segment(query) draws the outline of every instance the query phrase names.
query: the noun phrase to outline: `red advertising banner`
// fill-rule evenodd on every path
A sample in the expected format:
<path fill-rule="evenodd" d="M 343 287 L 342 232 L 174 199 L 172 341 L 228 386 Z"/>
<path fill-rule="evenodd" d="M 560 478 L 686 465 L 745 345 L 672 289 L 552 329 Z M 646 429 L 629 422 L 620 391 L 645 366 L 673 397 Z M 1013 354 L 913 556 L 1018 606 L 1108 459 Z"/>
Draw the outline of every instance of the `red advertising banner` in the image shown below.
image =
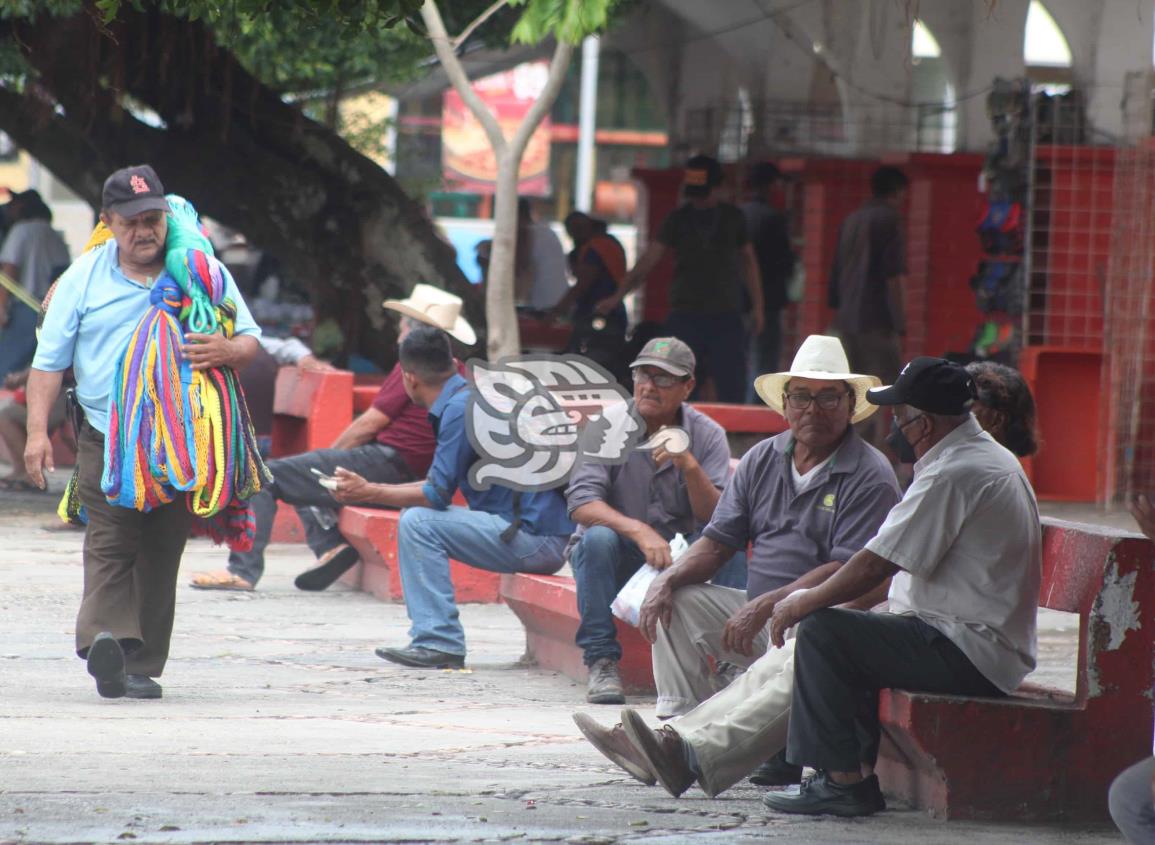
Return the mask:
<path fill-rule="evenodd" d="M 443 96 L 442 129 L 442 152 L 443 176 L 447 189 L 462 192 L 489 194 L 494 192 L 497 174 L 496 158 L 483 128 L 455 90 L 451 88 Z M 532 104 L 540 97 L 548 77 L 548 65 L 544 62 L 532 62 L 474 81 L 473 89 L 496 116 L 506 138 L 511 138 Z M 548 114 L 530 138 L 520 165 L 518 190 L 521 195 L 545 196 L 550 193 L 550 122 Z"/>

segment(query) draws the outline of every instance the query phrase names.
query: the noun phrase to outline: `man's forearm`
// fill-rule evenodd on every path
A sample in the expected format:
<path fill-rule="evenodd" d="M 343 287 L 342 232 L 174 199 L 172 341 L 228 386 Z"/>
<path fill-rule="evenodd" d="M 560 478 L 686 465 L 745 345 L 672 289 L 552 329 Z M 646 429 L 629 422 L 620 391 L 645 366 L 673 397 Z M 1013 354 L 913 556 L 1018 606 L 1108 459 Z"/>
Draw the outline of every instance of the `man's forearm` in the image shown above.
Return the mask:
<path fill-rule="evenodd" d="M 49 413 L 61 389 L 64 371 L 45 371 L 31 368 L 26 386 L 27 432 L 30 437 L 41 434 L 47 436 Z"/>
<path fill-rule="evenodd" d="M 231 349 L 229 366 L 235 370 L 239 370 L 249 364 L 257 353 L 260 347 L 259 341 L 255 337 L 248 335 L 237 335 L 229 340 Z"/>
<path fill-rule="evenodd" d="M 888 293 L 887 301 L 893 326 L 896 333 L 905 335 L 905 315 L 904 300 L 905 276 L 896 276 L 890 278 L 887 283 Z"/>
<path fill-rule="evenodd" d="M 624 515 L 603 501 L 592 501 L 581 505 L 573 510 L 571 517 L 575 522 L 586 527 L 606 526 L 620 535 L 631 539 L 638 526 L 638 521 Z"/>
<path fill-rule="evenodd" d="M 822 584 L 811 589 L 802 596 L 806 615 L 821 609 L 851 602 L 869 593 L 900 569 L 889 561 L 865 549 L 853 556 Z"/>
<path fill-rule="evenodd" d="M 671 589 L 676 590 L 688 585 L 705 583 L 710 580 L 735 553 L 735 549 L 706 537 L 700 537 L 663 575 Z"/>
<path fill-rule="evenodd" d="M 690 471 L 683 473 L 693 514 L 700 523 L 707 523 L 712 517 L 717 504 L 721 497 L 721 493 L 700 465 L 695 464 Z"/>
<path fill-rule="evenodd" d="M 760 313 L 764 311 L 764 297 L 760 270 L 753 249 L 746 248 L 745 254 L 747 267 L 746 280 L 751 303 L 751 309 L 753 313 Z"/>
<path fill-rule="evenodd" d="M 768 595 L 772 596 L 772 600 L 775 604 L 800 589 L 812 589 L 826 581 L 843 566 L 843 561 L 830 561 L 813 569 L 789 584 L 772 591 Z"/>
<path fill-rule="evenodd" d="M 369 499 L 367 503 L 387 507 L 399 508 L 416 507 L 431 507 L 432 505 L 426 497 L 423 491 L 425 480 L 400 484 L 370 484 Z"/>

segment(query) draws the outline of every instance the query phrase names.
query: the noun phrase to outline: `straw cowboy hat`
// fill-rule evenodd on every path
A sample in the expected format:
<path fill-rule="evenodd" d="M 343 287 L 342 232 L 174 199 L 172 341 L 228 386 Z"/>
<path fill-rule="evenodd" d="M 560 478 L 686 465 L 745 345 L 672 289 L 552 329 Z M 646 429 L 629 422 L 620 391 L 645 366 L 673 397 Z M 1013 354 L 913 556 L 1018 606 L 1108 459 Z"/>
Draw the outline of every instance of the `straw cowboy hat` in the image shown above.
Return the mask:
<path fill-rule="evenodd" d="M 877 406 L 867 401 L 867 390 L 881 385 L 880 379 L 874 376 L 851 373 L 845 352 L 839 338 L 812 334 L 800 346 L 789 371 L 762 375 L 754 381 L 755 390 L 767 405 L 784 416 L 783 397 L 786 385 L 792 378 L 844 381 L 848 383 L 855 392 L 855 405 L 851 423 L 857 423 L 869 417 L 876 412 Z"/>
<path fill-rule="evenodd" d="M 461 314 L 463 300 L 459 297 L 431 285 L 419 283 L 415 285 L 409 297 L 402 300 L 388 299 L 384 301 L 383 307 L 395 311 L 424 323 L 440 328 L 465 345 L 472 346 L 478 341 L 474 330 Z"/>

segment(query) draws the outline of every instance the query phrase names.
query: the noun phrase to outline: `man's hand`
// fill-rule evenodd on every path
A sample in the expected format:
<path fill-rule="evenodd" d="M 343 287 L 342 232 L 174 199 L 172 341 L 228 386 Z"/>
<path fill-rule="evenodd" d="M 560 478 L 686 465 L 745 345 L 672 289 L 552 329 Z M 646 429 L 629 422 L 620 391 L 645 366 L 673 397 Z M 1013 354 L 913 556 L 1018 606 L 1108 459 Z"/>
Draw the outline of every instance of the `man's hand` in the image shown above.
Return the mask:
<path fill-rule="evenodd" d="M 659 570 L 663 570 L 670 566 L 672 562 L 669 545 L 658 533 L 645 523 L 637 522 L 630 537 L 640 549 L 647 563 Z"/>
<path fill-rule="evenodd" d="M 203 370 L 227 366 L 232 366 L 235 358 L 234 349 L 230 340 L 221 334 L 204 334 L 190 333 L 185 335 L 186 344 L 182 346 L 182 352 L 190 363 L 193 370 Z"/>
<path fill-rule="evenodd" d="M 27 440 L 24 454 L 25 468 L 28 475 L 39 488 L 46 489 L 45 470 L 49 472 L 54 471 L 54 464 L 53 447 L 46 432 L 34 435 L 30 435 Z"/>
<path fill-rule="evenodd" d="M 727 622 L 724 628 L 722 642 L 725 648 L 738 654 L 749 657 L 753 655 L 753 642 L 763 629 L 774 611 L 775 603 L 770 598 L 768 593 L 744 604 Z"/>
<path fill-rule="evenodd" d="M 639 612 L 638 628 L 647 641 L 653 644 L 656 640 L 658 623 L 665 627 L 669 627 L 673 608 L 673 590 L 669 587 L 666 577 L 658 576 L 650 585 Z"/>
<path fill-rule="evenodd" d="M 668 451 L 663 447 L 659 446 L 654 449 L 652 453 L 653 460 L 657 466 L 661 466 L 664 462 L 668 461 L 685 474 L 691 471 L 698 466 L 698 462 L 689 450 L 679 453 L 672 453 Z"/>
<path fill-rule="evenodd" d="M 353 504 L 371 502 L 373 485 L 360 475 L 341 467 L 336 467 L 333 478 L 337 481 L 337 487 L 332 493 L 335 499 L 342 504 Z"/>
<path fill-rule="evenodd" d="M 320 372 L 334 372 L 338 369 L 328 362 L 317 358 L 312 355 L 307 355 L 300 360 L 297 365 L 302 370 Z"/>
<path fill-rule="evenodd" d="M 1141 531 L 1150 539 L 1155 540 L 1155 508 L 1145 494 L 1139 494 L 1130 505 L 1130 512 L 1137 522 Z"/>
<path fill-rule="evenodd" d="M 770 642 L 777 647 L 783 647 L 785 640 L 785 632 L 796 624 L 810 612 L 805 600 L 806 589 L 800 589 L 775 604 L 770 621 Z"/>

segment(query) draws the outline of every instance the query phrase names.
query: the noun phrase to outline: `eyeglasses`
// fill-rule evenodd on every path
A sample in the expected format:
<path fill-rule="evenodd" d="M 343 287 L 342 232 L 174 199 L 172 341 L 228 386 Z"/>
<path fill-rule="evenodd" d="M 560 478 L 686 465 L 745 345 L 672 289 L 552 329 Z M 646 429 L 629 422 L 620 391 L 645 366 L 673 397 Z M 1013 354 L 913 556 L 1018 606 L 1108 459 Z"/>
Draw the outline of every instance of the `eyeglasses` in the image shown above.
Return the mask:
<path fill-rule="evenodd" d="M 670 388 L 678 384 L 686 382 L 689 376 L 676 376 L 672 374 L 664 373 L 652 374 L 640 369 L 633 370 L 633 376 L 635 383 L 640 384 L 652 383 L 656 387 L 662 389 Z"/>
<path fill-rule="evenodd" d="M 812 394 L 803 391 L 784 394 L 784 398 L 791 408 L 801 411 L 806 410 L 812 403 L 816 403 L 819 409 L 828 411 L 836 409 L 843 398 L 849 395 L 848 391 L 823 390 L 816 394 Z"/>

